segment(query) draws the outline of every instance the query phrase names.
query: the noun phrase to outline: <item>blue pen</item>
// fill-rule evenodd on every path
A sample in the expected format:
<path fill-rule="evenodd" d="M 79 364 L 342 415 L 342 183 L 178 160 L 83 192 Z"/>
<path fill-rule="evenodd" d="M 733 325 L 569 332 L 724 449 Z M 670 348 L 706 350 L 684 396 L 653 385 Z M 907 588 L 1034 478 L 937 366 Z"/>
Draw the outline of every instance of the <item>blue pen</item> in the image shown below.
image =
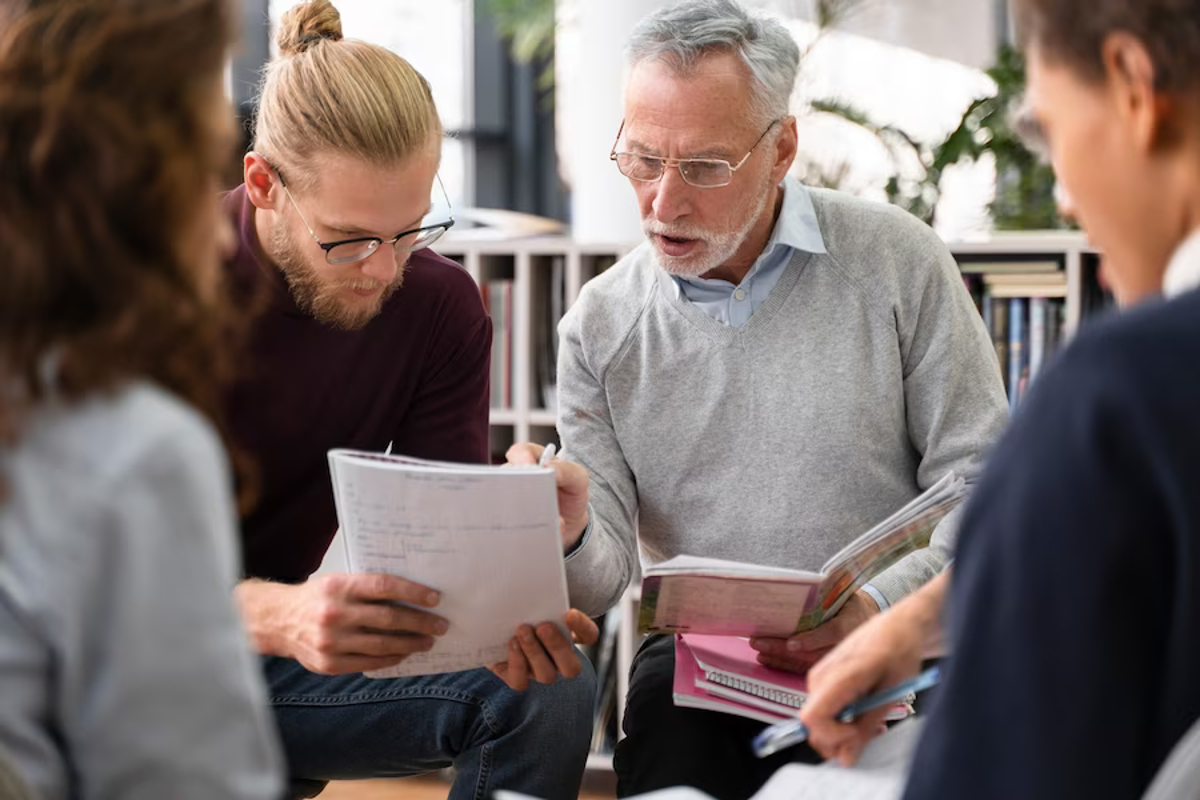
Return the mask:
<path fill-rule="evenodd" d="M 836 715 L 837 720 L 844 723 L 852 721 L 867 711 L 896 702 L 910 693 L 920 692 L 937 684 L 940 676 L 939 667 L 935 666 L 926 670 L 914 678 L 862 698 L 849 704 Z M 809 732 L 806 726 L 797 718 L 767 726 L 753 741 L 753 750 L 758 757 L 763 758 L 807 739 Z"/>

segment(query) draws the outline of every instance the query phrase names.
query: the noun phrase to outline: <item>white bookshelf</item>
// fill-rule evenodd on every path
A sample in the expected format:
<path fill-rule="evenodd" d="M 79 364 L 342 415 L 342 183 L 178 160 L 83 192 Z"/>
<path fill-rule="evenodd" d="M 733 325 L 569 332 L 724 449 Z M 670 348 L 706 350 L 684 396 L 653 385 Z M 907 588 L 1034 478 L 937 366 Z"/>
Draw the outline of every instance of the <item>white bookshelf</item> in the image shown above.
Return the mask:
<path fill-rule="evenodd" d="M 529 441 L 546 442 L 552 435 L 556 425 L 555 409 L 543 407 L 538 401 L 535 371 L 535 309 L 540 311 L 549 296 L 549 273 L 556 258 L 562 261 L 564 272 L 564 310 L 574 303 L 583 284 L 598 272 L 625 254 L 636 245 L 579 245 L 565 237 L 542 237 L 504 241 L 482 241 L 448 235 L 436 248 L 441 254 L 462 264 L 481 287 L 491 280 L 513 279 L 512 404 L 510 408 L 494 408 L 491 413 L 494 455 L 499 443 Z"/>
<path fill-rule="evenodd" d="M 550 287 L 546 273 L 557 258 L 564 266 L 564 309 L 571 307 L 585 282 L 637 246 L 637 242 L 607 245 L 578 244 L 563 236 L 502 241 L 480 241 L 449 236 L 436 247 L 440 253 L 462 264 L 481 286 L 493 278 L 513 279 L 512 408 L 492 409 L 493 455 L 500 453 L 512 442 L 532 441 L 542 443 L 557 439 L 555 410 L 536 403 L 535 362 L 536 321 Z M 998 233 L 985 240 L 948 243 L 949 248 L 959 262 L 1056 261 L 1066 281 L 1065 327 L 1068 337 L 1077 329 L 1085 314 L 1085 301 L 1089 282 L 1094 282 L 1098 258 L 1080 232 Z M 613 613 L 619 614 L 621 628 L 616 643 L 617 720 L 623 717 L 629 670 L 637 646 L 636 619 L 640 589 L 635 585 L 626 591 Z M 591 769 L 611 770 L 611 755 L 591 754 L 588 763 Z"/>

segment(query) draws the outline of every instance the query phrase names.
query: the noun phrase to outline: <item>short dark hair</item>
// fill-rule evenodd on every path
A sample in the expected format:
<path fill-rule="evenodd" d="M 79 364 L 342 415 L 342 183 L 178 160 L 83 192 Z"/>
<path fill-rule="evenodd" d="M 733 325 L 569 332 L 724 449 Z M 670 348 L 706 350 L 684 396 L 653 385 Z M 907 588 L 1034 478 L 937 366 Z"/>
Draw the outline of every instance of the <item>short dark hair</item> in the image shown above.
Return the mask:
<path fill-rule="evenodd" d="M 1015 0 L 1015 14 L 1019 40 L 1023 47 L 1036 44 L 1048 60 L 1072 68 L 1086 79 L 1099 80 L 1105 76 L 1101 53 L 1104 39 L 1112 33 L 1125 32 L 1137 38 L 1147 50 L 1153 60 L 1156 87 L 1161 90 L 1193 90 L 1200 86 L 1200 0 Z"/>

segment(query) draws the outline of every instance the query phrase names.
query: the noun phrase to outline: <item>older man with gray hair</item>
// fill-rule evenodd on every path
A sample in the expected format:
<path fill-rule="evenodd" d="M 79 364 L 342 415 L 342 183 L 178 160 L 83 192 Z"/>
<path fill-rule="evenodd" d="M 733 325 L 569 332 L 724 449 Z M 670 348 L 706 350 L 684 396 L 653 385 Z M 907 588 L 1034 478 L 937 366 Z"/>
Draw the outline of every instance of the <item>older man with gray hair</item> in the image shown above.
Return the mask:
<path fill-rule="evenodd" d="M 568 457 L 590 473 L 588 492 L 563 493 L 563 522 L 577 535 L 566 565 L 574 604 L 595 615 L 612 606 L 634 576 L 638 557 L 650 564 L 683 553 L 813 570 L 860 533 L 951 471 L 974 479 L 982 456 L 1004 425 L 1007 406 L 994 352 L 947 248 L 929 228 L 895 208 L 803 186 L 787 174 L 799 146 L 796 121 L 787 110 L 800 59 L 797 44 L 781 23 L 751 15 L 732 0 L 691 0 L 648 16 L 633 33 L 624 115 L 611 156 L 634 190 L 648 241 L 588 285 L 561 324 L 559 429 Z M 624 729 L 615 757 L 621 795 L 687 783 L 718 797 L 748 797 L 782 761 L 812 754 L 793 750 L 761 763 L 752 758 L 748 741 L 761 725 L 732 716 L 672 706 L 673 647 L 669 636 L 648 639 L 634 659 Z M 940 573 L 952 538 L 953 514 L 935 532 L 934 543 L 876 577 L 825 627 L 787 640 L 754 640 L 763 663 L 802 672 L 860 623 Z"/>

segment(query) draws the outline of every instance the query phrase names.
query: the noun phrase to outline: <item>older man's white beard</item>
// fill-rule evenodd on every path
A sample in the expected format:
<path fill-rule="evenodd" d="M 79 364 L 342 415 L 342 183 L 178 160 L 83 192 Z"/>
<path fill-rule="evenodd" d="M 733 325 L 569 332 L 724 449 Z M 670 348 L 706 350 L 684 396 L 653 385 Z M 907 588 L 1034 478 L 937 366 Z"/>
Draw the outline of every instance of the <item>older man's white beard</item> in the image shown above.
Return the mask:
<path fill-rule="evenodd" d="M 725 233 L 716 233 L 686 223 L 666 225 L 650 219 L 643 219 L 643 230 L 648 239 L 655 235 L 698 240 L 704 245 L 698 254 L 679 257 L 668 256 L 655 246 L 651 249 L 657 265 L 671 274 L 686 278 L 699 277 L 720 267 L 730 260 L 744 242 L 766 208 L 769 192 L 765 190 L 757 193 L 753 207 L 740 228 Z"/>

